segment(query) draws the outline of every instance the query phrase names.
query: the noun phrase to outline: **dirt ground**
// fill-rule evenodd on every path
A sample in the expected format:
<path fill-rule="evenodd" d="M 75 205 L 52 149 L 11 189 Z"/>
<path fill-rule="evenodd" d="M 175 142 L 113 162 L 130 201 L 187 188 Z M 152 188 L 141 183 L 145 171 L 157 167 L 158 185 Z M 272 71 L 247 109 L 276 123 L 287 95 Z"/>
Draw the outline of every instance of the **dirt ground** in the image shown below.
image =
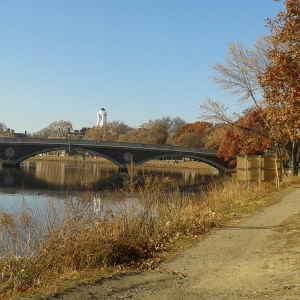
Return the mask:
<path fill-rule="evenodd" d="M 238 222 L 233 226 L 215 230 L 201 241 L 181 253 L 171 261 L 165 262 L 153 271 L 144 272 L 139 274 L 104 280 L 96 284 L 76 287 L 66 294 L 56 295 L 49 299 L 75 300 L 126 299 L 158 299 L 162 300 L 171 299 L 253 299 L 300 299 L 300 186 L 282 198 L 280 202 L 262 210 L 256 214 Z"/>

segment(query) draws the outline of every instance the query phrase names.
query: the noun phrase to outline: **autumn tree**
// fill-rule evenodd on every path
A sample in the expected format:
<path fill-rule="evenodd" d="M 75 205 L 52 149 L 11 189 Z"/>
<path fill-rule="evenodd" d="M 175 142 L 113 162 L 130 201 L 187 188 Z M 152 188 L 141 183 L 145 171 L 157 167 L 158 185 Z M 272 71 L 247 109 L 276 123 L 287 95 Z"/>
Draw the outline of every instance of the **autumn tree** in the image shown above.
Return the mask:
<path fill-rule="evenodd" d="M 65 137 L 69 132 L 73 130 L 73 127 L 71 122 L 69 121 L 65 121 L 61 120 L 59 121 L 55 121 L 51 123 L 46 127 L 39 131 L 33 134 L 33 136 L 38 137 L 44 138 L 53 137 Z"/>
<path fill-rule="evenodd" d="M 126 132 L 125 134 L 120 136 L 118 140 L 120 142 L 137 143 L 148 144 L 155 143 L 153 142 L 155 141 L 150 139 L 150 134 L 148 128 L 144 128 L 140 127 Z"/>
<path fill-rule="evenodd" d="M 183 147 L 190 147 L 203 148 L 204 146 L 204 144 L 202 136 L 194 132 L 188 132 L 184 134 L 177 138 L 174 144 L 175 145 Z"/>
<path fill-rule="evenodd" d="M 162 117 L 164 118 L 154 120 L 150 120 L 146 123 L 144 123 L 139 127 L 148 130 L 148 142 L 152 144 L 171 144 L 173 143 L 178 130 L 186 123 L 184 120 L 179 117 L 172 118 L 168 117 Z"/>
<path fill-rule="evenodd" d="M 101 126 L 95 126 L 87 131 L 86 135 L 84 137 L 85 140 L 92 140 L 109 141 L 116 142 L 119 140 L 120 136 L 126 134 L 126 132 L 130 130 L 130 128 L 125 123 L 118 121 L 112 121 L 114 122 L 109 122 L 106 124 L 100 127 Z"/>
<path fill-rule="evenodd" d="M 221 142 L 220 142 L 226 134 L 230 129 L 226 128 L 231 124 L 221 123 L 217 123 L 219 124 L 214 124 L 209 133 L 209 134 L 206 135 L 205 140 L 204 148 L 209 149 L 214 149 L 218 150 L 219 146 Z M 220 157 L 222 156 L 221 154 Z"/>
<path fill-rule="evenodd" d="M 286 10 L 278 14 L 274 20 L 268 20 L 267 25 L 270 29 L 270 36 L 255 43 L 253 50 L 243 49 L 240 44 L 231 44 L 228 55 L 225 59 L 226 64 L 215 64 L 214 69 L 215 75 L 211 78 L 221 89 L 238 98 L 238 104 L 252 102 L 251 106 L 257 107 L 260 111 L 264 123 L 268 129 L 268 134 L 276 154 L 285 155 L 291 163 L 292 174 L 296 175 L 298 170 L 300 126 L 299 99 L 300 93 L 299 64 L 300 46 L 299 42 L 300 4 L 299 0 L 288 0 L 284 2 Z M 218 122 L 224 122 L 228 124 L 236 124 L 240 116 L 236 114 L 228 115 L 226 107 L 222 103 L 213 101 L 208 97 L 200 107 L 200 118 Z"/>
<path fill-rule="evenodd" d="M 150 120 L 147 124 L 142 124 L 141 127 L 144 128 L 146 127 L 148 129 L 148 133 L 149 141 L 151 144 L 165 144 L 168 138 L 168 128 L 165 123 L 160 120 L 156 120 L 154 121 Z"/>
<path fill-rule="evenodd" d="M 177 116 L 178 117 L 172 118 L 168 117 L 164 117 L 161 119 L 157 119 L 156 122 L 159 122 L 163 124 L 164 131 L 167 137 L 166 141 L 164 142 L 167 144 L 174 144 L 176 136 L 181 127 L 186 124 L 186 121 L 181 118 Z"/>
<path fill-rule="evenodd" d="M 291 147 L 285 147 L 291 162 L 291 171 L 293 175 L 297 175 L 298 171 L 300 128 L 300 37 L 300 0 L 288 0 L 284 2 L 285 7 L 285 11 L 279 13 L 274 20 L 268 20 L 267 24 L 270 30 L 268 58 L 270 63 L 266 70 L 261 74 L 258 77 L 263 90 L 264 99 L 268 108 L 267 122 L 272 128 L 271 133 L 273 137 L 280 135 L 288 138 L 287 144 Z"/>
<path fill-rule="evenodd" d="M 231 123 L 219 124 L 215 126 L 214 130 L 212 130 L 210 135 L 207 136 L 206 140 L 206 147 L 218 149 L 218 155 L 226 160 L 230 160 L 234 156 L 238 154 L 249 155 L 253 155 L 264 154 L 266 150 L 273 147 L 273 142 L 268 137 L 268 128 L 263 120 L 260 110 L 256 109 L 250 109 L 245 111 L 244 112 L 244 116 L 239 118 L 235 123 Z"/>
<path fill-rule="evenodd" d="M 174 144 L 179 146 L 194 147 L 198 147 L 203 148 L 205 145 L 205 138 L 208 133 L 212 128 L 212 123 L 206 122 L 195 122 L 191 124 L 186 124 L 181 127 L 177 132 L 176 137 L 176 141 Z"/>
<path fill-rule="evenodd" d="M 186 124 L 181 127 L 178 131 L 176 135 L 176 137 L 180 137 L 182 135 L 187 133 L 191 133 L 204 134 L 211 129 L 212 125 L 213 124 L 209 122 L 205 122 L 197 121 L 198 122 L 190 123 Z"/>
<path fill-rule="evenodd" d="M 146 123 L 144 123 L 137 129 L 143 134 L 141 135 L 145 138 L 140 142 L 151 144 L 165 144 L 168 138 L 167 128 L 165 123 L 160 120 L 150 120 Z"/>
<path fill-rule="evenodd" d="M 182 119 L 178 117 L 173 118 L 167 117 L 163 117 L 162 119 L 150 120 L 147 122 L 142 124 L 136 129 L 132 132 L 130 131 L 124 136 L 120 137 L 120 141 L 129 142 L 152 144 L 172 144 L 175 138 L 177 132 L 186 122 Z"/>

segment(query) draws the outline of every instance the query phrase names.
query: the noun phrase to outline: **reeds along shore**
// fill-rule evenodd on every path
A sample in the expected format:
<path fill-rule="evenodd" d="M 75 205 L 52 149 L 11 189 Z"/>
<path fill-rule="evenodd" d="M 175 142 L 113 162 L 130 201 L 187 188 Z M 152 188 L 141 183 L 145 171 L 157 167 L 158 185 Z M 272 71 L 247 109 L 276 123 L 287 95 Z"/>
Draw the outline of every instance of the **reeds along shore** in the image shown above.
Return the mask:
<path fill-rule="evenodd" d="M 89 190 L 74 197 L 66 195 L 60 202 L 50 203 L 39 212 L 33 211 L 27 206 L 25 197 L 22 210 L 13 214 L 0 213 L 0 237 L 1 241 L 0 278 L 0 299 L 10 299 L 19 295 L 56 293 L 62 282 L 82 279 L 91 276 L 101 277 L 114 272 L 127 272 L 146 268 L 153 269 L 169 250 L 179 248 L 183 242 L 195 240 L 197 236 L 205 234 L 211 227 L 221 226 L 234 217 L 248 212 L 275 199 L 272 195 L 276 192 L 273 184 L 259 185 L 254 184 L 246 190 L 243 183 L 233 182 L 230 177 L 225 177 L 211 184 L 201 194 L 182 194 L 177 191 L 167 191 L 170 178 L 158 178 L 148 177 L 143 186 L 136 186 L 132 179 L 128 188 L 117 192 L 106 192 L 103 197 L 114 202 L 114 209 L 102 207 L 95 194 Z"/>

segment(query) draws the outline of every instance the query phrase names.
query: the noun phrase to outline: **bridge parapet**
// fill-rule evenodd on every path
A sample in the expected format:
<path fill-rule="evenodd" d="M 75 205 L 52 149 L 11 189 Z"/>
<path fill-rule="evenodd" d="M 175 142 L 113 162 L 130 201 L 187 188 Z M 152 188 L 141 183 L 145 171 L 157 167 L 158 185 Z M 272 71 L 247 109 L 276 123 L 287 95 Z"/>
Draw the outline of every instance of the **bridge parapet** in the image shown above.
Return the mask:
<path fill-rule="evenodd" d="M 28 138 L 0 138 L 0 144 L 3 143 L 7 144 L 11 143 L 15 144 L 17 143 L 26 144 L 31 143 L 46 144 L 53 145 L 51 144 L 71 145 L 75 144 L 76 145 L 92 145 L 120 147 L 138 147 L 136 148 L 144 147 L 153 149 L 170 150 L 177 150 L 194 152 L 201 153 L 212 153 L 217 154 L 217 149 L 211 149 L 197 148 L 174 146 L 162 144 L 152 144 L 136 143 L 114 142 L 104 141 L 84 140 L 62 139 L 50 139 Z"/>

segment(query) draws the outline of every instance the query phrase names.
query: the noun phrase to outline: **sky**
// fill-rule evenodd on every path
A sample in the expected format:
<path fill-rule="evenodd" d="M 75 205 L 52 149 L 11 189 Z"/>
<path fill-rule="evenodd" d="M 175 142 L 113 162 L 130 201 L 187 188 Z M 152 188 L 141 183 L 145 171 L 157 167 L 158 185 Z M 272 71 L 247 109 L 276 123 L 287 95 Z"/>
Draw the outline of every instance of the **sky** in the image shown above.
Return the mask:
<path fill-rule="evenodd" d="M 230 43 L 241 42 L 245 48 L 251 48 L 258 38 L 269 33 L 269 29 L 265 27 L 266 18 L 274 18 L 278 12 L 284 10 L 283 1 L 277 2 L 270 0 L 50 0 L 6 0 L 0 2 L 0 121 L 16 132 L 34 133 L 59 120 L 70 121 L 75 129 L 95 126 L 97 111 L 103 106 L 107 112 L 108 122 L 119 121 L 136 128 L 143 123 L 168 116 L 172 118 L 179 117 L 189 123 L 197 122 L 199 114 L 199 107 L 206 97 L 223 103 L 232 110 L 238 110 L 235 99 L 226 97 L 210 79 L 214 62 L 223 62 Z"/>

